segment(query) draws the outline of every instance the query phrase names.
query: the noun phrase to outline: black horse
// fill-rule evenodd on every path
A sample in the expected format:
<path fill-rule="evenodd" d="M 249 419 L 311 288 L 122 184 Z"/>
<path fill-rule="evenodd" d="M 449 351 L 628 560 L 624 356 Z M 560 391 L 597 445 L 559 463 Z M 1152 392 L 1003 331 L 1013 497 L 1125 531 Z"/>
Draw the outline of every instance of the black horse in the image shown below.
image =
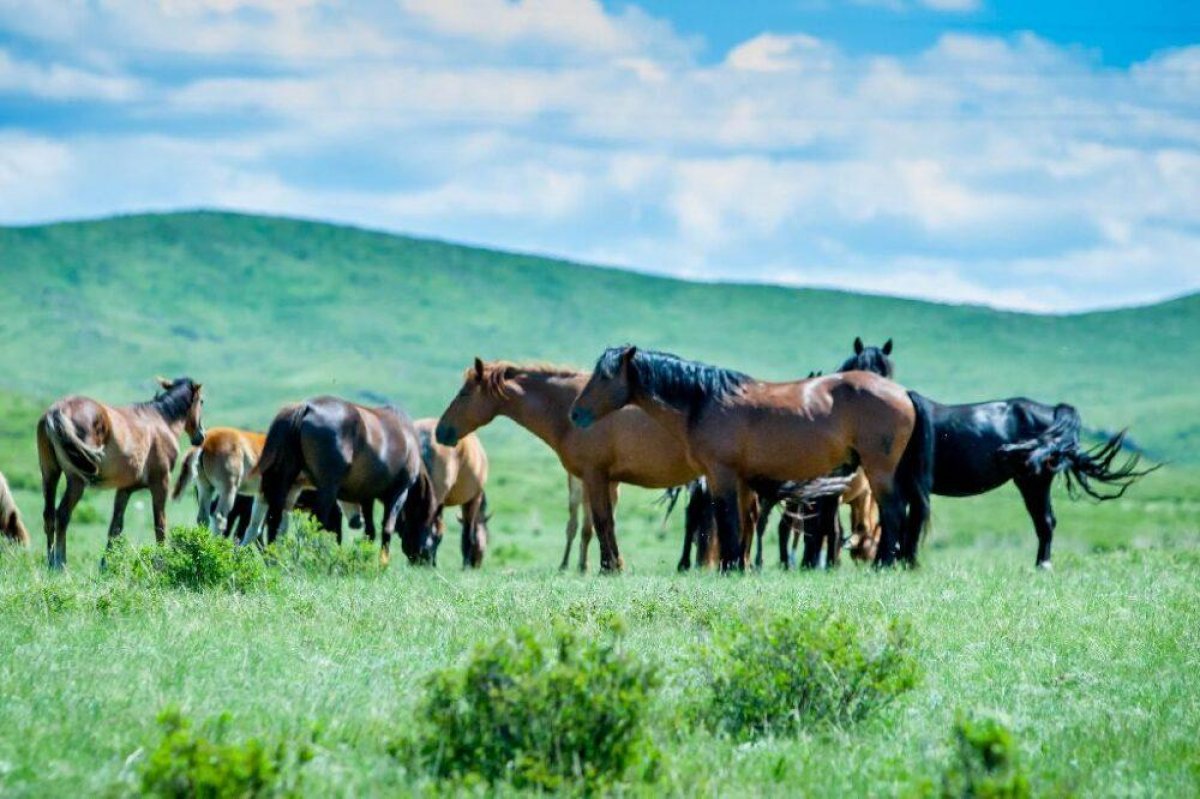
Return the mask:
<path fill-rule="evenodd" d="M 1020 396 L 1010 399 L 970 404 L 944 405 L 931 401 L 935 445 L 932 493 L 943 496 L 964 497 L 986 493 L 1012 480 L 1019 489 L 1038 536 L 1037 567 L 1050 569 L 1052 540 L 1057 522 L 1051 504 L 1051 488 L 1056 475 L 1063 474 L 1071 499 L 1085 495 L 1101 501 L 1118 498 L 1138 479 L 1159 467 L 1139 469 L 1140 456 L 1134 452 L 1117 462 L 1125 443 L 1125 430 L 1086 450 L 1080 442 L 1082 424 L 1078 411 L 1069 404 L 1047 405 Z M 854 344 L 855 353 L 838 371 L 863 370 L 890 377 L 894 374 L 891 339 L 882 347 L 865 347 L 857 337 Z"/>

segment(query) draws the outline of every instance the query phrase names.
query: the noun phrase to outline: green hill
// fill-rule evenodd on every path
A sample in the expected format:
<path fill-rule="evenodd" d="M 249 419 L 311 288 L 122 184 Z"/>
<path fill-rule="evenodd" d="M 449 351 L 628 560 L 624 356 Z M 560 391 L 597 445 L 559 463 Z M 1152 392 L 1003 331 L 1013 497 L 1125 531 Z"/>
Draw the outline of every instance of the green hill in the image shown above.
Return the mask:
<path fill-rule="evenodd" d="M 720 284 L 699 284 L 315 223 L 219 213 L 182 213 L 0 230 L 0 365 L 0 388 L 39 399 L 79 391 L 118 401 L 142 398 L 154 373 L 189 374 L 208 384 L 211 419 L 262 428 L 281 402 L 324 391 L 365 399 L 388 396 L 420 415 L 439 414 L 472 356 L 544 359 L 588 366 L 605 345 L 629 341 L 744 369 L 760 377 L 783 378 L 837 366 L 857 333 L 872 341 L 895 336 L 900 381 L 942 401 L 964 401 L 1017 394 L 1076 403 L 1088 424 L 1104 429 L 1132 425 L 1134 438 L 1155 455 L 1193 461 L 1200 442 L 1195 364 L 1200 353 L 1200 295 L 1146 308 L 1068 316 L 1042 316 L 826 291 Z"/>

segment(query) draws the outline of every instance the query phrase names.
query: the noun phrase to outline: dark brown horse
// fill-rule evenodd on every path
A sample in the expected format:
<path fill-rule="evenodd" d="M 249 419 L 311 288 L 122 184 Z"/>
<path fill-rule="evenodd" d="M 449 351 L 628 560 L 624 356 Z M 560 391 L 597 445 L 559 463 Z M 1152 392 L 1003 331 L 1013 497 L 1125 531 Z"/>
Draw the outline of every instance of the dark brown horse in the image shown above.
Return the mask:
<path fill-rule="evenodd" d="M 932 434 L 924 398 L 874 374 L 854 372 L 783 383 L 762 382 L 742 373 L 682 359 L 674 355 L 625 347 L 608 349 L 600 358 L 589 382 L 572 407 L 571 420 L 583 429 L 626 405 L 634 404 L 671 431 L 685 447 L 689 461 L 703 472 L 713 493 L 723 569 L 740 569 L 752 535 L 753 492 L 775 491 L 784 482 L 813 480 L 848 466 L 861 466 L 881 507 L 883 537 L 876 563 L 890 566 L 897 558 L 914 565 L 920 533 L 928 519 L 928 495 L 932 455 Z"/>
<path fill-rule="evenodd" d="M 116 408 L 79 395 L 56 401 L 37 423 L 37 438 L 44 499 L 43 517 L 47 541 L 48 566 L 61 569 L 66 563 L 66 535 L 72 513 L 87 486 L 117 490 L 108 535 L 109 545 L 122 532 L 126 507 L 132 492 L 146 488 L 151 492 L 156 540 L 161 544 L 165 539 L 167 522 L 165 509 L 171 473 L 179 453 L 178 437 L 185 430 L 195 446 L 203 442 L 201 385 L 185 377 L 171 381 L 158 379 L 163 391 L 150 401 Z M 66 489 L 56 512 L 55 505 L 58 482 L 65 471 L 67 479 Z"/>
<path fill-rule="evenodd" d="M 303 474 L 318 492 L 314 516 L 328 529 L 333 529 L 332 515 L 338 499 L 360 506 L 368 537 L 374 537 L 373 506 L 377 500 L 383 505 L 380 562 L 385 566 L 390 558 L 390 540 L 399 525 L 403 551 L 411 562 L 435 562 L 434 521 L 437 505 L 430 480 L 422 463 L 419 437 L 409 417 L 394 407 L 366 407 L 326 395 L 283 408 L 271 424 L 261 458 L 250 476 L 259 476 L 262 495 L 267 504 L 266 523 L 269 541 L 275 541 L 286 508 L 294 506 Z"/>
<path fill-rule="evenodd" d="M 22 546 L 28 546 L 31 540 L 4 476 L 0 473 L 0 537 Z"/>

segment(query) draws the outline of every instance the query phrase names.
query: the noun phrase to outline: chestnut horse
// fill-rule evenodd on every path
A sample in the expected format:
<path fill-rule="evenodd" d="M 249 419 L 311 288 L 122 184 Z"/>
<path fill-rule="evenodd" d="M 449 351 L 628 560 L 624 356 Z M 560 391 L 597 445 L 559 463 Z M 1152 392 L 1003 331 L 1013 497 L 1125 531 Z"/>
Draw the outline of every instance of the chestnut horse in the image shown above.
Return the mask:
<path fill-rule="evenodd" d="M 453 446 L 441 445 L 435 439 L 435 430 L 438 420 L 433 418 L 424 418 L 413 422 L 420 439 L 422 457 L 431 481 L 437 506 L 436 525 L 438 529 L 437 542 L 442 538 L 444 507 L 462 507 L 461 548 L 464 568 L 479 568 L 482 563 L 488 540 L 485 486 L 488 474 L 488 458 L 479 438 L 472 434 L 462 436 Z"/>
<path fill-rule="evenodd" d="M 132 492 L 145 488 L 151 491 L 156 541 L 163 544 L 166 534 L 166 507 L 171 473 L 179 453 L 178 437 L 185 430 L 195 446 L 203 442 L 201 385 L 184 376 L 172 381 L 158 378 L 162 390 L 153 400 L 128 406 L 113 407 L 85 397 L 71 396 L 55 402 L 37 422 L 37 441 L 42 478 L 48 561 L 50 568 L 62 568 L 66 563 L 66 536 L 72 513 L 87 486 L 117 490 L 108 535 L 109 545 L 122 533 L 126 507 Z M 66 472 L 66 488 L 56 512 L 54 507 L 59 479 Z"/>
<path fill-rule="evenodd" d="M 1078 411 L 1069 404 L 1048 405 L 1019 396 L 1005 400 L 955 405 L 930 402 L 935 441 L 931 493 L 944 496 L 963 497 L 983 494 L 1012 481 L 1020 492 L 1038 538 L 1036 567 L 1051 569 L 1051 547 L 1057 522 L 1051 503 L 1051 488 L 1056 475 L 1063 474 L 1071 499 L 1083 493 L 1099 501 L 1120 498 L 1134 482 L 1160 466 L 1138 469 L 1140 457 L 1133 452 L 1120 463 L 1116 462 L 1124 447 L 1126 431 L 1121 431 L 1091 449 L 1084 449 L 1080 441 L 1082 423 Z M 865 347 L 857 337 L 854 343 L 855 354 L 844 363 L 842 369 L 860 369 L 890 376 L 895 371 L 889 357 L 892 351 L 891 339 L 881 348 Z"/>
<path fill-rule="evenodd" d="M 316 518 L 329 529 L 337 500 L 359 504 L 368 536 L 374 538 L 373 505 L 377 500 L 383 504 L 380 563 L 386 566 L 390 559 L 390 539 L 400 525 L 402 549 L 411 562 L 431 562 L 435 559 L 434 522 L 437 507 L 430 479 L 422 462 L 419 437 L 409 417 L 394 407 L 366 407 L 327 395 L 282 408 L 270 426 L 261 458 L 250 474 L 260 480 L 262 496 L 267 504 L 266 521 L 269 542 L 276 539 L 286 509 L 296 503 L 301 475 L 307 477 L 317 492 Z"/>
<path fill-rule="evenodd" d="M 502 361 L 486 363 L 476 357 L 473 366 L 466 370 L 462 387 L 440 418 L 436 432 L 437 442 L 451 446 L 463 436 L 491 422 L 498 415 L 508 417 L 544 441 L 555 452 L 566 471 L 582 480 L 586 499 L 601 546 L 601 571 L 609 572 L 622 570 L 624 564 L 615 543 L 614 515 L 619 482 L 647 488 L 666 488 L 685 484 L 700 474 L 687 460 L 681 441 L 636 407 L 625 409 L 584 431 L 570 424 L 569 410 L 587 382 L 587 373 L 543 365 L 519 365 Z M 586 541 L 580 556 L 580 569 L 586 569 Z"/>
<path fill-rule="evenodd" d="M 30 542 L 30 537 L 23 522 L 4 475 L 0 472 L 0 536 L 20 546 L 28 546 Z"/>
<path fill-rule="evenodd" d="M 915 566 L 917 542 L 929 515 L 928 493 L 932 456 L 932 434 L 924 399 L 879 376 L 861 371 L 783 383 L 760 382 L 745 374 L 630 346 L 609 349 L 601 356 L 588 383 L 571 409 L 571 420 L 585 430 L 625 406 L 634 404 L 677 436 L 694 468 L 702 469 L 713 493 L 723 570 L 744 568 L 743 552 L 749 550 L 754 491 L 771 490 L 784 482 L 814 480 L 845 466 L 862 466 L 881 509 L 883 536 L 876 564 L 892 565 L 898 557 Z M 600 532 L 602 553 L 616 549 L 611 530 Z"/>

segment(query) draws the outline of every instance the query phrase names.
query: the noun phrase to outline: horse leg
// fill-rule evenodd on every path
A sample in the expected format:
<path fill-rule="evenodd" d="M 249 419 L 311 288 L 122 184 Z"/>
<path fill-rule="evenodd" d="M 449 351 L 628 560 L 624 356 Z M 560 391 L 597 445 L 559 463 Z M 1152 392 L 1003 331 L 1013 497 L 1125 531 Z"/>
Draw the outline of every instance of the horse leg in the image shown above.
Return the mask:
<path fill-rule="evenodd" d="M 478 520 L 482 499 L 481 494 L 462 506 L 462 544 L 464 560 L 463 568 L 480 568 L 482 561 L 482 549 L 478 537 Z"/>
<path fill-rule="evenodd" d="M 600 542 L 601 572 L 614 573 L 621 569 L 621 563 L 615 537 L 613 517 L 613 492 L 607 479 L 601 476 L 593 476 L 585 481 L 585 488 L 593 519 L 596 534 Z"/>
<path fill-rule="evenodd" d="M 55 503 L 58 485 L 62 471 L 44 428 L 44 422 L 39 422 L 37 429 L 38 454 L 42 480 L 43 500 L 43 522 L 47 543 L 47 562 L 52 569 L 55 565 L 53 555 L 55 543 L 56 525 Z"/>
<path fill-rule="evenodd" d="M 582 510 L 581 533 L 579 549 L 579 571 L 585 574 L 588 570 L 588 554 L 590 546 L 596 531 L 592 514 L 591 505 L 586 487 L 585 485 L 582 489 Z"/>
<path fill-rule="evenodd" d="M 374 499 L 368 499 L 358 506 L 359 510 L 358 513 L 363 533 L 363 538 L 373 543 L 376 540 L 377 532 L 374 520 L 374 514 L 373 509 Z"/>
<path fill-rule="evenodd" d="M 66 544 L 67 532 L 71 517 L 76 506 L 83 495 L 86 485 L 84 479 L 68 474 L 65 490 L 57 509 L 55 521 L 56 533 L 53 551 L 49 554 L 49 566 L 53 569 L 61 569 L 65 567 L 67 561 L 66 552 Z"/>
<path fill-rule="evenodd" d="M 820 551 L 824 542 L 821 532 L 821 526 L 820 511 L 815 502 L 808 502 L 802 508 L 803 522 L 803 552 L 800 567 L 807 570 L 817 568 L 819 564 Z"/>
<path fill-rule="evenodd" d="M 751 565 L 751 552 L 754 545 L 756 532 L 758 528 L 759 506 L 756 493 L 747 486 L 743 484 L 738 496 L 739 519 L 741 534 L 741 542 L 743 557 L 747 566 Z M 761 538 L 759 538 L 759 545 L 756 560 L 752 563 L 756 571 L 761 571 L 762 561 L 761 554 Z"/>
<path fill-rule="evenodd" d="M 583 491 L 581 482 L 568 475 L 568 519 L 565 531 L 566 545 L 559 571 L 564 571 L 568 568 L 572 546 L 579 527 L 579 510 L 583 500 Z"/>
<path fill-rule="evenodd" d="M 742 491 L 741 482 L 735 474 L 723 469 L 721 472 L 707 476 L 712 493 L 714 512 L 721 555 L 721 572 L 744 570 L 740 524 L 742 520 L 739 497 Z"/>
<path fill-rule="evenodd" d="M 826 568 L 836 568 L 839 564 L 843 533 L 839 509 L 839 503 L 838 499 L 833 499 L 828 510 L 828 524 L 826 544 Z"/>
<path fill-rule="evenodd" d="M 106 546 L 106 550 L 112 547 L 115 541 L 123 533 L 124 520 L 127 504 L 134 489 L 123 488 L 116 491 Z"/>
<path fill-rule="evenodd" d="M 151 495 L 156 543 L 160 545 L 165 544 L 167 528 L 166 505 L 169 489 L 169 474 L 165 474 L 160 478 L 151 480 L 149 488 Z"/>
<path fill-rule="evenodd" d="M 1033 522 L 1038 539 L 1038 547 L 1036 565 L 1039 569 L 1051 570 L 1051 551 L 1052 541 L 1056 526 L 1056 518 L 1051 505 L 1051 488 L 1053 480 L 1052 474 L 1017 478 L 1015 481 L 1024 501 L 1027 510 Z"/>
<path fill-rule="evenodd" d="M 213 500 L 216 493 L 215 488 L 202 473 L 197 474 L 196 485 L 196 493 L 198 505 L 197 518 L 197 524 L 211 529 L 215 535 L 221 534 L 221 528 L 215 525 L 212 510 Z"/>
<path fill-rule="evenodd" d="M 217 499 L 216 509 L 213 515 L 212 526 L 215 535 L 225 536 L 227 532 L 227 523 L 237 497 L 237 490 L 240 480 L 234 476 L 228 476 L 224 484 L 219 489 Z"/>
<path fill-rule="evenodd" d="M 390 563 L 390 543 L 408 494 L 410 488 L 406 488 L 390 501 L 384 500 L 384 511 L 380 533 L 380 547 L 379 562 L 381 567 L 387 567 Z M 367 517 L 364 513 L 364 522 Z"/>

